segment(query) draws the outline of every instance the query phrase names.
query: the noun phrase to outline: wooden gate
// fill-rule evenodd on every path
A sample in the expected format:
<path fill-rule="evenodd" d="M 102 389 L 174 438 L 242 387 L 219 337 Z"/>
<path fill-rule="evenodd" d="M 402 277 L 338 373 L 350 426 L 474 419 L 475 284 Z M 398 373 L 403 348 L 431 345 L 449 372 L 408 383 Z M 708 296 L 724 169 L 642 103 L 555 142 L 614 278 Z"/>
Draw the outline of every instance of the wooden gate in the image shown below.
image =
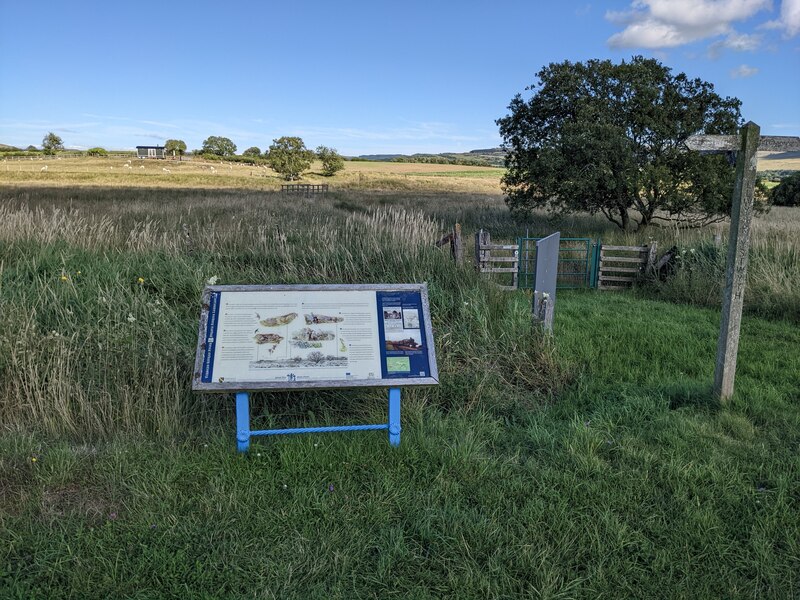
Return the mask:
<path fill-rule="evenodd" d="M 511 285 L 497 283 L 501 288 L 510 290 L 517 289 L 518 285 L 519 257 L 519 244 L 492 244 L 490 233 L 482 229 L 476 232 L 475 243 L 475 264 L 479 272 L 493 274 L 502 273 L 511 275 Z"/>
<path fill-rule="evenodd" d="M 638 246 L 625 246 L 601 245 L 597 284 L 598 289 L 611 290 L 628 288 L 648 270 L 652 269 L 655 263 L 657 248 L 657 243 L 653 241 L 650 245 Z"/>

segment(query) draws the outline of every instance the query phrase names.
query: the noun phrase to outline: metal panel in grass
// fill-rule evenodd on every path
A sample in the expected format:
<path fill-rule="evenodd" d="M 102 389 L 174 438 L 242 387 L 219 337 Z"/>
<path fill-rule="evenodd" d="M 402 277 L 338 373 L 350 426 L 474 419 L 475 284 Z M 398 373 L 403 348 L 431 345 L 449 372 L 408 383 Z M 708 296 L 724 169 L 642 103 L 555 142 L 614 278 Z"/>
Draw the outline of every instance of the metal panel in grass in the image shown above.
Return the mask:
<path fill-rule="evenodd" d="M 560 240 L 560 233 L 556 232 L 546 237 L 536 241 L 536 266 L 535 285 L 533 297 L 533 315 L 542 322 L 546 331 L 552 332 L 555 301 L 556 297 L 557 279 L 559 268 Z"/>

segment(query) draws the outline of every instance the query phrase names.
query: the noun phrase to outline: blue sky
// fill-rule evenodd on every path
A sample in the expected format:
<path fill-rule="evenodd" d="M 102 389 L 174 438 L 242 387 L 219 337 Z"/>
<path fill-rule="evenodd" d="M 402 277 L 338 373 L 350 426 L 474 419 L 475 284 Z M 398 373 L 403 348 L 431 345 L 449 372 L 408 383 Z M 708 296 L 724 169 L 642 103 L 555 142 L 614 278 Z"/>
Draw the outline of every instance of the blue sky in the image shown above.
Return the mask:
<path fill-rule="evenodd" d="M 534 81 L 536 72 L 551 62 L 607 58 L 617 61 L 638 54 L 657 58 L 674 70 L 711 81 L 721 95 L 741 98 L 744 118 L 760 124 L 763 134 L 800 135 L 800 0 L 626 0 L 601 3 L 484 1 L 329 2 L 127 2 L 0 0 L 0 142 L 17 146 L 38 145 L 49 130 L 61 136 L 68 147 L 122 149 L 182 138 L 192 150 L 210 135 L 230 137 L 241 151 L 253 145 L 265 149 L 275 137 L 299 134 L 309 147 L 329 145 L 346 154 L 464 151 L 495 146 L 501 142 L 494 121 L 505 114 L 510 99 Z"/>

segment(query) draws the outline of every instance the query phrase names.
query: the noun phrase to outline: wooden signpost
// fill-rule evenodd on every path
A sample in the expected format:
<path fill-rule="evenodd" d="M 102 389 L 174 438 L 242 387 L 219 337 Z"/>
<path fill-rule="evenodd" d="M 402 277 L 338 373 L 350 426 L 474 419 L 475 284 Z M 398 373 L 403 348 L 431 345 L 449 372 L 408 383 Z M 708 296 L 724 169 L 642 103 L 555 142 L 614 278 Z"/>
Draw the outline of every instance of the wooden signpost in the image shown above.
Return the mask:
<path fill-rule="evenodd" d="M 800 150 L 800 138 L 785 136 L 760 136 L 760 127 L 751 121 L 742 128 L 740 136 L 697 136 L 689 139 L 687 146 L 692 150 L 711 153 L 736 153 L 736 181 L 733 194 L 731 220 L 726 267 L 726 280 L 722 308 L 722 315 L 716 360 L 713 393 L 723 403 L 727 402 L 733 395 L 746 277 L 757 168 L 757 151 L 775 151 L 780 152 Z"/>
<path fill-rule="evenodd" d="M 193 384 L 194 391 L 236 393 L 237 446 L 240 452 L 248 451 L 251 436 L 369 430 L 388 430 L 390 445 L 400 444 L 400 386 L 438 384 L 438 375 L 426 284 L 377 284 L 372 285 L 269 285 L 209 286 L 204 290 Z M 261 430 L 250 429 L 249 396 L 251 391 L 357 387 L 389 387 L 388 423 Z"/>

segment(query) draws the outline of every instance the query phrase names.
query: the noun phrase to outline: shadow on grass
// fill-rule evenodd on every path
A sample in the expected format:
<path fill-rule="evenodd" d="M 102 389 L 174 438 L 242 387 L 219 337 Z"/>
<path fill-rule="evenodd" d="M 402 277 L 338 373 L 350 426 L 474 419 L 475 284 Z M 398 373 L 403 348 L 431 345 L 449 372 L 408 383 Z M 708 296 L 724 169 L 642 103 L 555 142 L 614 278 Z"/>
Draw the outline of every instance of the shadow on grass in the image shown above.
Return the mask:
<path fill-rule="evenodd" d="M 721 407 L 719 401 L 714 397 L 712 387 L 707 384 L 691 381 L 685 382 L 674 382 L 655 390 L 666 399 L 670 410 L 675 410 L 683 408 L 694 408 L 714 413 L 719 411 Z"/>

